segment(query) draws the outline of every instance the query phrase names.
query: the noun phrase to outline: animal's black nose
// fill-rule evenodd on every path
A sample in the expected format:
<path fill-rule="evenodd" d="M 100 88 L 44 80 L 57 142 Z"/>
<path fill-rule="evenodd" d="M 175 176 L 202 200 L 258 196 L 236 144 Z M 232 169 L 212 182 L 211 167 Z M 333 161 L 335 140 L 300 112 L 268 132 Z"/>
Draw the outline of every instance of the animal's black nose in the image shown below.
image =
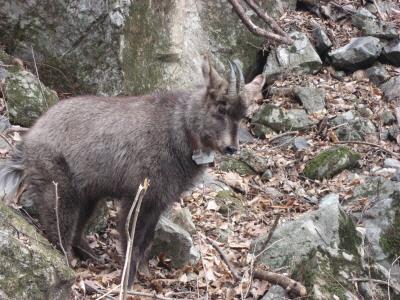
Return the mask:
<path fill-rule="evenodd" d="M 224 154 L 228 154 L 231 155 L 237 152 L 238 149 L 236 147 L 232 146 L 227 146 L 226 148 L 225 146 L 224 153 Z"/>

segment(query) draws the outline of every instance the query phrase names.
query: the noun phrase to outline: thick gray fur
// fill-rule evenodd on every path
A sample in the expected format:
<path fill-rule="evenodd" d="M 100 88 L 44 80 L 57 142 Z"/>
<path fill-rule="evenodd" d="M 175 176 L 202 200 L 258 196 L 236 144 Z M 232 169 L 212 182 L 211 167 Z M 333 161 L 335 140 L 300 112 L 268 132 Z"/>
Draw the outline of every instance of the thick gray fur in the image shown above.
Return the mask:
<path fill-rule="evenodd" d="M 137 267 L 153 237 L 160 214 L 185 191 L 204 170 L 204 166 L 196 165 L 192 159 L 193 150 L 199 149 L 207 151 L 231 152 L 238 148 L 237 137 L 238 123 L 245 113 L 246 103 L 243 95 L 226 97 L 228 83 L 206 62 L 203 66 L 204 84 L 191 91 L 167 92 L 138 97 L 107 97 L 85 96 L 61 101 L 52 107 L 39 119 L 25 136 L 8 162 L 0 168 L 0 184 L 8 199 L 14 195 L 19 185 L 25 185 L 26 195 L 32 199 L 47 237 L 54 245 L 59 245 L 55 207 L 55 181 L 58 185 L 59 206 L 58 211 L 62 243 L 70 259 L 75 255 L 84 257 L 90 250 L 83 235 L 83 230 L 99 200 L 109 197 L 120 200 L 119 223 L 118 227 L 123 249 L 126 249 L 126 237 L 124 228 L 126 217 L 139 184 L 147 177 L 150 181 L 150 186 L 144 198 L 136 230 L 129 285 L 133 283 Z"/>

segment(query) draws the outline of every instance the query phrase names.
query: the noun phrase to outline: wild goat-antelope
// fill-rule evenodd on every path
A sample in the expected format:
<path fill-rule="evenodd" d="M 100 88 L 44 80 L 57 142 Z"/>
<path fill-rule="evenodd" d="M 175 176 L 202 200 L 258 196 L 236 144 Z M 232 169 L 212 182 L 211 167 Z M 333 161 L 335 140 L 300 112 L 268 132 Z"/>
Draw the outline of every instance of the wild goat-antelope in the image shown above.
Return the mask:
<path fill-rule="evenodd" d="M 61 245 L 57 229 L 57 220 L 61 234 L 61 241 L 69 259 L 75 256 L 82 258 L 94 256 L 83 235 L 84 229 L 99 201 L 107 197 L 120 200 L 119 221 L 118 229 L 123 249 L 126 249 L 127 238 L 124 226 L 138 186 L 147 177 L 151 182 L 143 201 L 136 229 L 129 281 L 132 285 L 138 266 L 153 238 L 155 227 L 161 214 L 172 203 L 178 200 L 181 193 L 190 186 L 211 160 L 213 151 L 231 155 L 238 150 L 238 128 L 240 120 L 245 115 L 248 95 L 260 93 L 262 78 L 261 74 L 245 87 L 242 71 L 236 64 L 231 65 L 229 80 L 223 79 L 206 59 L 202 67 L 204 83 L 189 91 L 178 91 L 159 93 L 137 97 L 103 97 L 91 96 L 77 97 L 61 101 L 49 109 L 33 126 L 13 152 L 12 158 L 0 168 L 0 185 L 7 199 L 12 199 L 24 185 L 24 196 L 32 200 L 39 215 L 39 220 L 49 240 L 56 245 Z M 56 196 L 54 182 L 58 183 L 58 221 L 55 212 Z"/>

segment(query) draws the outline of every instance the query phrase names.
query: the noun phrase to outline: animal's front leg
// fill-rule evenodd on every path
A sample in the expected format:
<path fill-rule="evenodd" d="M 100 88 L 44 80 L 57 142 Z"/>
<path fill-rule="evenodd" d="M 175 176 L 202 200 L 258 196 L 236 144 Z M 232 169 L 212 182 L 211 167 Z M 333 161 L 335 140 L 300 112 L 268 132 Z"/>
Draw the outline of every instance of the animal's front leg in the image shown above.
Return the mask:
<path fill-rule="evenodd" d="M 143 203 L 136 226 L 130 265 L 130 269 L 128 281 L 128 286 L 132 286 L 133 283 L 136 277 L 137 270 L 153 240 L 156 226 L 160 216 L 160 212 L 150 205 L 151 201 L 147 198 L 142 201 L 147 203 Z M 124 253 L 126 253 L 128 239 L 125 228 L 126 220 L 129 210 L 125 208 L 128 205 L 122 204 L 119 218 L 120 222 L 118 228 Z"/>

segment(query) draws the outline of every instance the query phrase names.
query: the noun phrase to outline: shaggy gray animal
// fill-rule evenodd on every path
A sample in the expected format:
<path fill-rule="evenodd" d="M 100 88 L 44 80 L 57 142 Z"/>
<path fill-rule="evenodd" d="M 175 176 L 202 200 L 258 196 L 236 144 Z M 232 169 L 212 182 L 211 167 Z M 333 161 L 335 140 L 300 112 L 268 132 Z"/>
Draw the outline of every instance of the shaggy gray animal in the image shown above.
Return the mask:
<path fill-rule="evenodd" d="M 260 92 L 262 77 L 258 77 L 245 88 L 242 73 L 237 66 L 231 69 L 229 82 L 221 77 L 207 60 L 203 65 L 204 84 L 191 91 L 180 91 L 160 93 L 138 97 L 99 97 L 93 96 L 77 97 L 62 101 L 52 107 L 40 118 L 23 138 L 23 142 L 18 145 L 11 158 L 0 170 L 0 186 L 9 200 L 24 186 L 24 197 L 29 197 L 33 202 L 46 235 L 52 243 L 59 246 L 55 208 L 55 187 L 53 182 L 58 182 L 59 206 L 59 223 L 63 245 L 69 260 L 75 255 L 84 258 L 93 255 L 82 233 L 99 200 L 109 197 L 120 200 L 119 221 L 118 228 L 123 249 L 127 249 L 124 225 L 138 186 L 147 177 L 150 181 L 150 186 L 143 200 L 136 229 L 129 284 L 132 285 L 138 266 L 153 238 L 155 228 L 161 213 L 189 187 L 206 166 L 197 164 L 193 158 L 193 153 L 207 153 L 214 151 L 231 154 L 238 149 L 237 133 L 240 120 L 245 115 L 247 104 L 246 96 Z"/>

